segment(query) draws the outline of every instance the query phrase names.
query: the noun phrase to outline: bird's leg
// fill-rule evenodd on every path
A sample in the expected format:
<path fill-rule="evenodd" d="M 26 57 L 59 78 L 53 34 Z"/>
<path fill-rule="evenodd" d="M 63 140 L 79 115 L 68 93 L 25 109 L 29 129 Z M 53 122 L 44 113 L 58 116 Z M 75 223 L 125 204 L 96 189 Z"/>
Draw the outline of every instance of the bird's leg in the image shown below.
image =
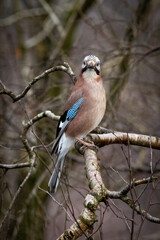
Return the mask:
<path fill-rule="evenodd" d="M 81 139 L 78 137 L 76 137 L 76 140 L 80 142 L 82 144 L 88 147 L 93 146 L 93 142 L 89 141 L 85 141 Z"/>
<path fill-rule="evenodd" d="M 85 146 L 92 149 L 96 149 L 97 152 L 99 148 L 93 143 L 95 142 L 88 140 L 90 139 L 85 138 L 85 140 L 83 140 L 78 137 L 76 137 L 77 142 L 78 141 Z"/>

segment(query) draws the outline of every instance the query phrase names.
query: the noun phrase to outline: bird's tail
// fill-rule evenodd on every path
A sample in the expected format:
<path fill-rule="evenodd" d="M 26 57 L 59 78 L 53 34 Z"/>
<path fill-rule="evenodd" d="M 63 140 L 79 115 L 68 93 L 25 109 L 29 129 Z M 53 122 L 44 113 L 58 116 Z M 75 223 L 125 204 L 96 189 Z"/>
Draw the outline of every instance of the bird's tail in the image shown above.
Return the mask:
<path fill-rule="evenodd" d="M 58 156 L 55 167 L 49 181 L 48 185 L 50 189 L 51 194 L 52 193 L 55 193 L 59 184 L 60 179 L 61 175 L 64 162 L 64 157 L 66 156 Z"/>
<path fill-rule="evenodd" d="M 74 139 L 71 138 L 65 135 L 67 134 L 63 133 L 59 141 L 58 145 L 58 149 L 57 154 L 58 154 L 56 163 L 51 177 L 48 184 L 51 193 L 55 193 L 57 189 L 60 179 L 64 162 L 65 155 L 66 155 L 69 149 L 72 145 L 74 143 Z"/>

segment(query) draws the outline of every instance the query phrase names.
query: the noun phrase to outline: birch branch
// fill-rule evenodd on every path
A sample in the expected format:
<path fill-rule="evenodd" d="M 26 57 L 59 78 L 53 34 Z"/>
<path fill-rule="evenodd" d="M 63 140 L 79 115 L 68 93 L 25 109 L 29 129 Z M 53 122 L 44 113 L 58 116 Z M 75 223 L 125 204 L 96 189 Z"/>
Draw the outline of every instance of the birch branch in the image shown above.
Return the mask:
<path fill-rule="evenodd" d="M 132 133 L 128 133 L 113 131 L 115 132 L 104 134 L 90 134 L 89 137 L 97 146 L 102 147 L 106 145 L 113 144 L 123 144 L 128 145 L 128 143 L 132 145 L 134 145 L 151 148 L 156 149 L 160 149 L 160 139 L 159 137 L 146 135 Z"/>

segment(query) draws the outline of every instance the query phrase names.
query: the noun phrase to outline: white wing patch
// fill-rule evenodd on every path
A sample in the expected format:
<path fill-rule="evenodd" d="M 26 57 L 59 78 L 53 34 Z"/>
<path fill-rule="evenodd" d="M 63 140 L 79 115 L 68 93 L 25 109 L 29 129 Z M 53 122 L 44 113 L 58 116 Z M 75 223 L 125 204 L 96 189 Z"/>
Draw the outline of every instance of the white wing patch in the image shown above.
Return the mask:
<path fill-rule="evenodd" d="M 58 149 L 58 154 L 62 154 L 64 156 L 66 155 L 69 150 L 69 149 L 73 144 L 75 140 L 74 139 L 67 136 L 66 135 L 64 132 L 60 139 Z"/>
<path fill-rule="evenodd" d="M 60 128 L 62 128 L 64 123 L 65 122 L 60 122 L 59 127 Z"/>

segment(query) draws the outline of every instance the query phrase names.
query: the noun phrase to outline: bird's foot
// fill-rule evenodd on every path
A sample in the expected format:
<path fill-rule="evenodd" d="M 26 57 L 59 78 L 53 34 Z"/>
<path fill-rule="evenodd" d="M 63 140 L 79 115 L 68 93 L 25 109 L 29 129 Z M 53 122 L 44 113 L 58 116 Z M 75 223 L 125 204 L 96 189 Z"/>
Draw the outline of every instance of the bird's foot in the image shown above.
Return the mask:
<path fill-rule="evenodd" d="M 93 150 L 97 150 L 95 151 L 97 152 L 99 148 L 97 148 L 99 147 L 95 145 L 93 141 L 92 141 L 87 138 L 81 139 L 77 137 L 76 136 L 76 140 L 82 144 L 83 144 L 82 148 L 85 147 L 87 147 Z"/>

